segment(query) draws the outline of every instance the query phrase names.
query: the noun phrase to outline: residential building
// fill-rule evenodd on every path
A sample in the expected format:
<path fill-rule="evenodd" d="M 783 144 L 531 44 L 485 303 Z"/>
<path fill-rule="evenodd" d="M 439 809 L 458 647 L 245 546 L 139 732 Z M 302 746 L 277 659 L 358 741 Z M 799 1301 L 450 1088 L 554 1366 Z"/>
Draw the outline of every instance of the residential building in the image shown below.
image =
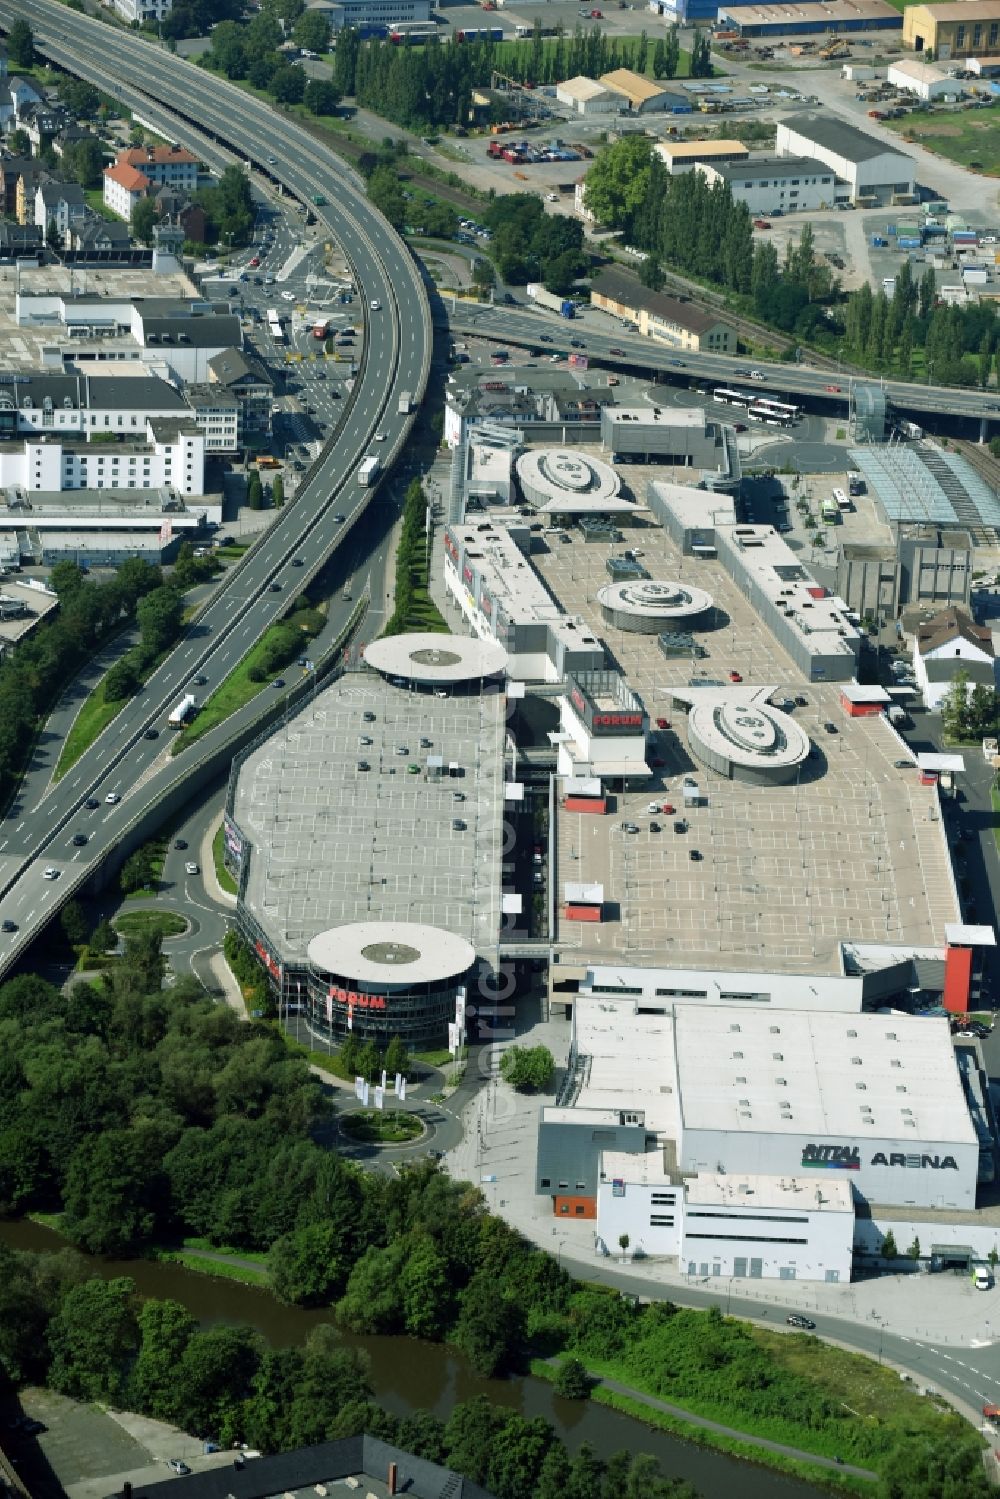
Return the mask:
<path fill-rule="evenodd" d="M 144 173 L 120 159 L 112 165 L 103 169 L 103 200 L 106 206 L 124 220 L 130 222 L 135 205 L 150 193 L 152 183 Z"/>
<path fill-rule="evenodd" d="M 906 8 L 903 17 L 903 43 L 917 52 L 933 51 L 936 60 L 940 62 L 970 56 L 982 57 L 1000 54 L 1000 0 L 950 0 L 941 4 L 918 4 Z"/>
<path fill-rule="evenodd" d="M 242 443 L 252 436 L 269 433 L 271 428 L 271 409 L 274 393 L 273 381 L 259 361 L 236 348 L 227 348 L 208 360 L 208 380 L 210 385 L 221 387 L 235 399 L 238 412 L 238 440 Z"/>
<path fill-rule="evenodd" d="M 17 218 L 18 181 L 26 172 L 31 172 L 33 166 L 32 157 L 0 155 L 0 211 L 3 215 Z"/>
<path fill-rule="evenodd" d="M 86 214 L 86 206 L 83 190 L 78 184 L 60 182 L 48 177 L 36 186 L 33 214 L 35 224 L 42 229 L 46 236 L 56 235 L 61 248 L 69 248 L 75 226 L 82 222 Z"/>
<path fill-rule="evenodd" d="M 193 192 L 198 186 L 198 158 L 185 148 L 173 145 L 147 146 L 130 148 L 120 153 L 117 159 L 119 163 L 123 162 L 141 172 L 156 187 L 168 187 L 188 193 Z"/>
<path fill-rule="evenodd" d="M 110 255 L 128 250 L 132 244 L 127 224 L 108 221 L 95 213 L 89 212 L 74 225 L 71 237 L 71 248 L 75 250 Z"/>
<path fill-rule="evenodd" d="M 25 131 L 36 153 L 41 151 L 44 146 L 72 122 L 71 115 L 60 105 L 50 105 L 43 101 L 38 103 L 30 103 L 17 112 L 17 127 Z"/>
<path fill-rule="evenodd" d="M 691 112 L 690 100 L 626 68 L 619 68 L 601 76 L 598 83 L 618 96 L 630 112 L 638 115 L 659 112 Z"/>
<path fill-rule="evenodd" d="M 803 0 L 787 5 L 775 3 L 743 4 L 738 0 L 718 8 L 718 21 L 725 29 L 737 31 L 741 36 L 761 38 L 789 35 L 898 31 L 902 25 L 900 13 L 886 0 Z"/>
<path fill-rule="evenodd" d="M 38 186 L 45 178 L 47 174 L 37 162 L 29 159 L 18 178 L 15 194 L 15 211 L 17 222 L 22 225 L 34 223 L 35 195 Z"/>
<path fill-rule="evenodd" d="M 918 627 L 913 641 L 913 663 L 914 673 L 926 707 L 932 711 L 938 710 L 960 673 L 967 678 L 969 694 L 979 684 L 995 690 L 998 684 L 997 667 L 991 630 L 976 624 L 964 610 L 951 606 Z"/>
<path fill-rule="evenodd" d="M 35 83 L 19 75 L 5 75 L 4 81 L 15 109 L 15 113 L 18 117 L 31 106 L 43 104 L 44 95 Z"/>
<path fill-rule="evenodd" d="M 728 184 L 734 201 L 744 203 L 752 216 L 778 212 L 785 213 L 815 210 L 830 207 L 834 200 L 836 179 L 832 170 L 813 158 L 779 157 L 775 158 L 751 158 L 743 162 L 699 163 L 696 168 L 710 184 L 723 183 Z"/>
<path fill-rule="evenodd" d="M 133 439 L 110 442 L 90 442 L 39 434 L 0 444 L 0 489 L 53 493 L 74 489 L 98 490 L 102 489 L 127 490 L 172 488 L 184 496 L 201 496 L 204 492 L 205 437 L 189 414 L 181 419 L 149 418 Z"/>
<path fill-rule="evenodd" d="M 68 147 L 72 147 L 83 142 L 90 141 L 100 144 L 98 137 L 87 127 L 75 124 L 70 124 L 59 133 L 52 141 L 52 148 L 57 157 L 61 158 Z"/>
<path fill-rule="evenodd" d="M 36 225 L 23 225 L 7 220 L 0 220 L 0 262 L 10 262 L 23 258 L 34 258 L 40 262 L 44 249 L 44 232 Z"/>
<path fill-rule="evenodd" d="M 672 176 L 692 170 L 700 162 L 716 164 L 728 162 L 739 162 L 747 160 L 750 154 L 749 149 L 740 141 L 727 139 L 704 141 L 686 139 L 657 143 L 654 148 Z"/>
<path fill-rule="evenodd" d="M 912 197 L 916 189 L 913 158 L 841 119 L 828 115 L 805 113 L 779 120 L 777 125 L 776 154 L 780 157 L 788 156 L 815 159 L 832 169 L 838 180 L 836 200 L 853 201 L 875 206 L 892 204 L 899 199 Z"/>
<path fill-rule="evenodd" d="M 616 112 L 622 108 L 621 94 L 590 78 L 577 76 L 556 86 L 556 100 L 577 115 L 586 116 Z"/>
<path fill-rule="evenodd" d="M 737 351 L 736 331 L 727 323 L 694 304 L 645 287 L 636 278 L 615 270 L 602 270 L 592 283 L 591 300 L 593 305 L 634 323 L 642 335 L 679 349 L 732 353 Z"/>
<path fill-rule="evenodd" d="M 169 14 L 172 7 L 172 0 L 112 0 L 113 7 L 118 15 L 130 25 L 152 24 L 157 26 Z"/>

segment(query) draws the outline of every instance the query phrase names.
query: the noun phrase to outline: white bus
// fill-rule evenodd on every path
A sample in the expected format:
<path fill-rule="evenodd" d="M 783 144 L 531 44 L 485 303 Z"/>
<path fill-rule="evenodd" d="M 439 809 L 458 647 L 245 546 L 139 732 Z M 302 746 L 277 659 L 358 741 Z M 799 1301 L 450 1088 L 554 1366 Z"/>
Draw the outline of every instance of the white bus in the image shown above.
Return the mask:
<path fill-rule="evenodd" d="M 850 512 L 853 508 L 853 503 L 846 493 L 840 488 L 833 489 L 833 499 L 837 506 L 840 512 Z"/>
<path fill-rule="evenodd" d="M 749 409 L 749 414 L 756 419 L 772 424 L 787 426 L 792 425 L 800 419 L 801 413 L 801 408 L 793 404 L 773 400 L 765 398 L 755 399 Z"/>
<path fill-rule="evenodd" d="M 754 403 L 754 396 L 734 389 L 724 388 L 716 388 L 713 392 L 713 400 L 718 403 L 739 407 L 747 408 Z"/>
<path fill-rule="evenodd" d="M 285 343 L 285 335 L 280 314 L 276 309 L 268 309 L 267 314 L 268 327 L 271 335 L 275 343 Z"/>

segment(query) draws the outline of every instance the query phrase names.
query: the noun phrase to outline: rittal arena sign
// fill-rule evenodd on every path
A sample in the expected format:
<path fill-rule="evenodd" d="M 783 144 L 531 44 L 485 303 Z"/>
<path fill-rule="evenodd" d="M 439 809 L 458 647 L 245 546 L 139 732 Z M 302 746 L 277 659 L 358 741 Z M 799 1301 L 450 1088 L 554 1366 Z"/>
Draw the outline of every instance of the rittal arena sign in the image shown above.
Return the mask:
<path fill-rule="evenodd" d="M 812 1170 L 821 1169 L 860 1170 L 862 1165 L 860 1148 L 856 1145 L 810 1144 L 803 1148 L 801 1161 L 802 1167 Z M 897 1167 L 912 1169 L 959 1169 L 955 1158 L 950 1155 L 939 1156 L 930 1154 L 879 1151 L 872 1154 L 870 1166 Z"/>

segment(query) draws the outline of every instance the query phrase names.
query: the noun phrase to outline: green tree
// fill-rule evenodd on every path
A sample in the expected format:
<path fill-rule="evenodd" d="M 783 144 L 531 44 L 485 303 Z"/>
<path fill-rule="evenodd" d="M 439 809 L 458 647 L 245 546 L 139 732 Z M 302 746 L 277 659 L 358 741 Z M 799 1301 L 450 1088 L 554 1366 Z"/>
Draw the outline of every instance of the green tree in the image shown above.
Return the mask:
<path fill-rule="evenodd" d="M 153 660 L 173 644 L 180 634 L 184 610 L 183 597 L 177 589 L 170 585 L 163 585 L 146 595 L 137 606 L 136 615 L 140 630 L 141 649 L 146 660 Z"/>
<path fill-rule="evenodd" d="M 160 213 L 155 201 L 152 197 L 144 197 L 139 200 L 132 209 L 130 226 L 133 237 L 143 244 L 148 246 L 152 244 L 154 227 L 159 221 Z"/>
<path fill-rule="evenodd" d="M 312 78 L 306 82 L 303 100 L 307 109 L 315 115 L 335 116 L 340 104 L 340 95 L 331 81 Z"/>
<path fill-rule="evenodd" d="M 126 1367 L 138 1345 L 138 1325 L 134 1281 L 121 1277 L 107 1281 L 94 1278 L 70 1289 L 63 1298 L 49 1325 L 47 1337 L 51 1358 L 49 1384 L 59 1392 L 78 1400 L 119 1404 L 124 1391 Z"/>
<path fill-rule="evenodd" d="M 405 1244 L 398 1242 L 385 1248 L 368 1247 L 351 1270 L 344 1295 L 337 1306 L 337 1317 L 340 1324 L 354 1332 L 385 1333 L 400 1331 L 403 1318 L 400 1278 L 405 1258 Z"/>
<path fill-rule="evenodd" d="M 144 845 L 132 853 L 124 862 L 119 874 L 119 884 L 123 892 L 127 894 L 153 885 L 156 876 L 152 853 L 148 846 Z"/>
<path fill-rule="evenodd" d="M 368 197 L 373 204 L 396 229 L 401 228 L 406 218 L 406 203 L 397 173 L 389 166 L 378 166 L 372 173 L 368 181 L 367 190 Z"/>
<path fill-rule="evenodd" d="M 542 1091 L 550 1085 L 555 1063 L 551 1053 L 546 1047 L 524 1048 L 513 1044 L 506 1049 L 501 1060 L 500 1072 L 505 1081 L 518 1091 Z"/>
<path fill-rule="evenodd" d="M 277 475 L 274 479 L 272 485 L 272 504 L 275 509 L 280 509 L 283 507 L 285 500 L 283 480 L 281 475 Z"/>
<path fill-rule="evenodd" d="M 919 1260 L 921 1256 L 921 1247 L 919 1237 L 915 1235 L 907 1251 L 907 1257 L 914 1260 Z"/>
<path fill-rule="evenodd" d="M 616 142 L 600 149 L 587 174 L 584 195 L 586 209 L 593 214 L 600 225 L 622 229 L 627 235 L 634 216 L 645 203 L 649 188 L 652 157 L 652 143 L 643 135 L 626 135 Z"/>
<path fill-rule="evenodd" d="M 965 669 L 958 669 L 940 707 L 942 726 L 946 737 L 952 740 L 960 741 L 965 738 L 968 730 L 969 712 L 969 675 Z"/>
<path fill-rule="evenodd" d="M 71 899 L 64 906 L 60 914 L 60 924 L 68 942 L 72 945 L 81 945 L 87 940 L 88 923 L 82 907 L 78 901 Z"/>
<path fill-rule="evenodd" d="M 405 1329 L 411 1336 L 432 1339 L 441 1339 L 450 1321 L 452 1301 L 448 1262 L 429 1233 L 413 1237 L 402 1269 L 401 1282 L 402 1309 Z"/>
<path fill-rule="evenodd" d="M 259 511 L 263 509 L 264 501 L 262 484 L 259 473 L 255 470 L 249 474 L 246 491 L 246 501 L 248 508 L 252 511 Z"/>
<path fill-rule="evenodd" d="M 177 1371 L 189 1341 L 197 1329 L 197 1321 L 183 1306 L 171 1300 L 149 1300 L 142 1303 L 138 1318 L 139 1350 L 129 1378 L 130 1406 L 165 1421 L 173 1421 L 178 1413 L 176 1390 Z"/>
<path fill-rule="evenodd" d="M 72 143 L 63 152 L 62 165 L 63 173 L 69 181 L 78 183 L 85 188 L 93 188 L 101 185 L 103 164 L 103 152 L 99 141 L 94 136 Z"/>
<path fill-rule="evenodd" d="M 579 1400 L 589 1398 L 591 1383 L 585 1366 L 579 1359 L 569 1358 L 561 1364 L 556 1382 L 557 1393 L 564 1398 Z"/>
<path fill-rule="evenodd" d="M 302 68 L 290 66 L 281 66 L 271 78 L 268 90 L 279 103 L 300 103 L 304 97 L 306 82 Z"/>
<path fill-rule="evenodd" d="M 466 1355 L 476 1372 L 490 1378 L 508 1367 L 523 1342 L 525 1331 L 524 1313 L 516 1303 L 506 1297 L 493 1272 L 478 1272 L 469 1283 L 461 1298 L 461 1309 L 452 1340 Z"/>
<path fill-rule="evenodd" d="M 292 34 L 295 44 L 302 49 L 323 53 L 328 50 L 330 43 L 330 25 L 322 11 L 306 10 L 295 22 Z"/>
<path fill-rule="evenodd" d="M 408 1077 L 411 1065 L 411 1053 L 399 1036 L 395 1035 L 390 1040 L 383 1058 L 383 1065 L 390 1079 L 394 1078 L 396 1073 L 401 1074 L 404 1078 Z"/>
<path fill-rule="evenodd" d="M 118 943 L 118 936 L 110 922 L 103 918 L 94 928 L 89 939 L 89 945 L 94 952 L 105 953 L 117 947 Z"/>
<path fill-rule="evenodd" d="M 104 681 L 104 694 L 107 702 L 120 702 L 132 696 L 139 690 L 141 679 L 136 660 L 128 653 L 120 659 L 108 672 Z"/>
<path fill-rule="evenodd" d="M 630 1236 L 626 1233 L 619 1235 L 618 1244 L 622 1252 L 623 1256 L 627 1253 L 631 1243 Z"/>
<path fill-rule="evenodd" d="M 914 1434 L 910 1439 L 895 1446 L 881 1465 L 878 1499 L 986 1499 L 993 1491 L 984 1471 L 978 1443 Z"/>
<path fill-rule="evenodd" d="M 10 65 L 17 69 L 30 69 L 34 62 L 34 42 L 32 29 L 25 19 L 19 18 L 14 20 L 7 35 L 7 54 Z"/>
<path fill-rule="evenodd" d="M 84 1140 L 72 1155 L 66 1178 L 64 1197 L 66 1234 L 89 1253 L 125 1256 L 155 1238 L 160 1218 L 158 1204 L 166 1200 L 160 1160 L 173 1139 L 149 1122 L 131 1129 L 108 1129 Z"/>
<path fill-rule="evenodd" d="M 297 1229 L 274 1242 L 268 1257 L 268 1273 L 270 1284 L 278 1298 L 286 1303 L 310 1306 L 329 1305 L 346 1281 L 347 1268 L 339 1252 L 341 1234 L 332 1224 L 314 1223 Z"/>
<path fill-rule="evenodd" d="M 639 269 L 639 279 L 642 284 L 653 291 L 661 291 L 665 283 L 665 273 L 658 257 L 652 254 L 646 256 Z"/>
<path fill-rule="evenodd" d="M 894 1260 L 898 1255 L 898 1250 L 893 1232 L 890 1228 L 883 1237 L 880 1249 L 880 1255 L 883 1260 Z"/>
<path fill-rule="evenodd" d="M 177 1422 L 184 1430 L 215 1433 L 222 1445 L 228 1445 L 241 1434 L 241 1404 L 250 1397 L 263 1349 L 259 1335 L 252 1328 L 217 1326 L 191 1334 L 176 1368 Z"/>

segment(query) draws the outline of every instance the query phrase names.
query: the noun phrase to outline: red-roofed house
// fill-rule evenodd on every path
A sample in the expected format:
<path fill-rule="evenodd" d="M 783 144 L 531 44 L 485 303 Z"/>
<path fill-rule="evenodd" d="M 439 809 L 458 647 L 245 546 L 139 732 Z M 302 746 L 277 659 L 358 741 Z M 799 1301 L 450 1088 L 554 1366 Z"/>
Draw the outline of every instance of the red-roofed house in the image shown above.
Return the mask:
<path fill-rule="evenodd" d="M 144 146 L 130 148 L 119 154 L 118 161 L 126 163 L 143 174 L 158 187 L 166 186 L 179 191 L 193 192 L 197 188 L 198 176 L 198 158 L 186 149 L 175 146 Z"/>
<path fill-rule="evenodd" d="M 105 168 L 103 174 L 103 199 L 106 206 L 125 220 L 130 221 L 135 205 L 152 190 L 152 183 L 146 175 L 127 163 L 120 156 L 114 165 Z"/>

